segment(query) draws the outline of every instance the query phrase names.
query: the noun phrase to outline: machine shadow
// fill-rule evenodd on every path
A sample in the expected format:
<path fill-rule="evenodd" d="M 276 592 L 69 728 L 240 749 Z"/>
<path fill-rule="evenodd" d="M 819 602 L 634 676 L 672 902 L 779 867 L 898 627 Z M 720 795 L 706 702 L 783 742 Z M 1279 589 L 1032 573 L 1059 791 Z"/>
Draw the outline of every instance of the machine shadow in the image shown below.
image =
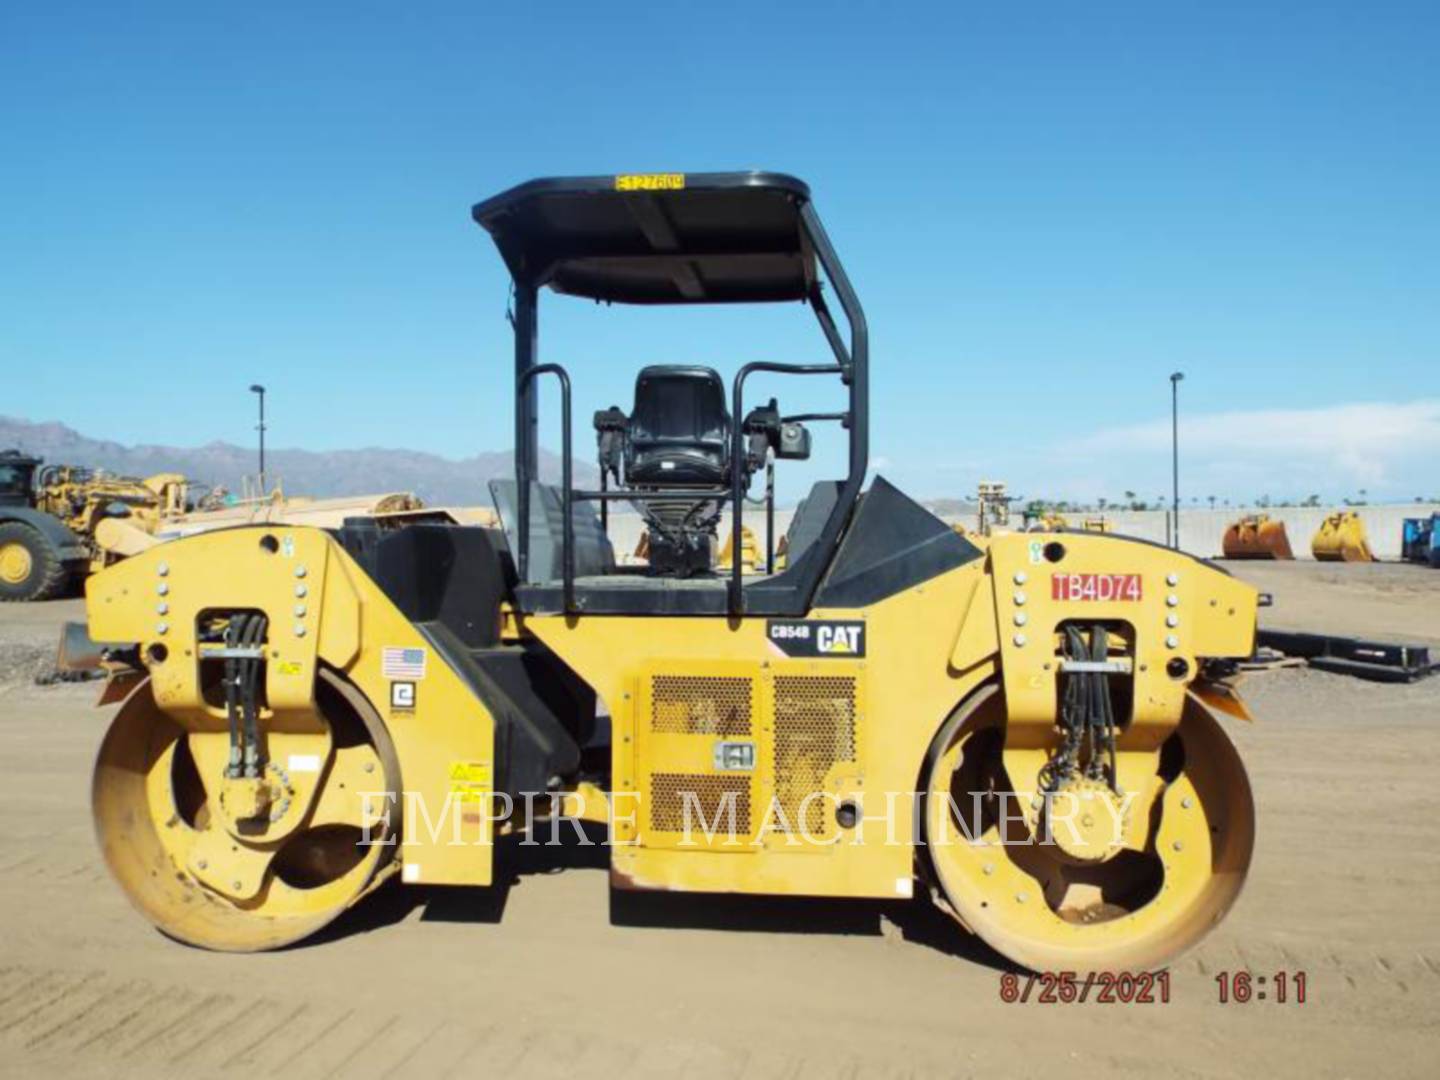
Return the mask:
<path fill-rule="evenodd" d="M 656 929 L 698 929 L 728 932 L 857 936 L 899 940 L 997 970 L 1013 970 L 1013 966 L 922 896 L 912 900 L 876 900 L 639 891 L 614 888 L 610 889 L 610 923 L 616 926 Z M 301 948 L 365 934 L 418 916 L 422 921 L 501 924 L 511 891 L 527 877 L 571 871 L 609 871 L 605 826 L 569 820 L 553 831 L 546 821 L 533 834 L 502 837 L 496 847 L 496 883 L 488 888 L 397 886 L 393 882 L 371 894 L 325 929 L 294 947 Z"/>
<path fill-rule="evenodd" d="M 1011 970 L 1013 966 L 925 899 L 901 901 L 722 894 L 671 893 L 614 889 L 611 893 L 611 919 L 612 925 L 661 929 L 698 929 L 756 933 L 835 935 L 896 939 L 998 970 Z"/>
<path fill-rule="evenodd" d="M 580 870 L 609 870 L 604 827 L 571 819 L 552 830 L 550 822 L 542 822 L 533 833 L 500 837 L 495 848 L 495 883 L 489 887 L 407 885 L 402 889 L 394 879 L 374 891 L 324 929 L 293 947 L 316 945 L 362 934 L 403 922 L 419 911 L 421 921 L 497 924 L 502 921 L 511 889 L 526 877 Z"/>

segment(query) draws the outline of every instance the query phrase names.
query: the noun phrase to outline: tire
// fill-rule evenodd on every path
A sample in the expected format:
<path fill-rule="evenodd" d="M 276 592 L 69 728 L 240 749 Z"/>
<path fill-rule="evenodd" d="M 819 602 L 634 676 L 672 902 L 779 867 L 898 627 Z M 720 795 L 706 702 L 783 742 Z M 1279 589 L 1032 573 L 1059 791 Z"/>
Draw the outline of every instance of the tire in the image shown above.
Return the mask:
<path fill-rule="evenodd" d="M 54 543 L 40 531 L 27 524 L 12 521 L 0 524 L 0 602 L 21 602 L 46 600 L 60 595 L 68 584 L 71 574 Z"/>

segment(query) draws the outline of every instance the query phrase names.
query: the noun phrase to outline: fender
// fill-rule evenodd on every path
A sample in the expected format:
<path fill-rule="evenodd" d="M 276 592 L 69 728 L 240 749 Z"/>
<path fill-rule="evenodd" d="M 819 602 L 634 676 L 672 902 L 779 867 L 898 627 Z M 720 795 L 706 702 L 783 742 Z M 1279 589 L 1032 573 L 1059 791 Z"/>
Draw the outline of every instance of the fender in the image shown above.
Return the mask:
<path fill-rule="evenodd" d="M 0 523 L 11 521 L 22 523 L 34 528 L 49 540 L 58 550 L 61 560 L 66 563 L 89 560 L 90 554 L 89 549 L 81 539 L 57 518 L 45 512 L 26 507 L 10 506 L 0 506 Z"/>

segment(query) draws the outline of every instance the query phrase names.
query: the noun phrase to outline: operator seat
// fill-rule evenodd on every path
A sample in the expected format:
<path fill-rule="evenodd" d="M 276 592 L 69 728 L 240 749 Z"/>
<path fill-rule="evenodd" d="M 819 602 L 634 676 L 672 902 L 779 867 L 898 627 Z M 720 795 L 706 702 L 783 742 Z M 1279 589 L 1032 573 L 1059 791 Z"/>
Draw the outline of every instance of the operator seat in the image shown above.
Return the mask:
<path fill-rule="evenodd" d="M 713 369 L 696 366 L 660 365 L 643 368 L 636 379 L 634 407 L 630 420 L 625 457 L 626 480 L 631 486 L 723 488 L 729 485 L 729 443 L 731 427 L 723 381 Z"/>

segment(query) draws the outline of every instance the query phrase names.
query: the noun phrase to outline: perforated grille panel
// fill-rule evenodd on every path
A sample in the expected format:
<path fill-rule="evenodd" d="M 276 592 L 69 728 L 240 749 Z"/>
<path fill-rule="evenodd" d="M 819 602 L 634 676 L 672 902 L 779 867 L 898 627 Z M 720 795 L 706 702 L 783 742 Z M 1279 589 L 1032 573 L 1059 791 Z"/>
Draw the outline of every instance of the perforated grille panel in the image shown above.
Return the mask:
<path fill-rule="evenodd" d="M 750 679 L 739 677 L 709 676 L 705 677 L 656 675 L 653 679 L 651 698 L 651 731 L 665 734 L 703 734 L 723 736 L 745 736 L 751 733 L 752 701 L 752 683 Z"/>
<path fill-rule="evenodd" d="M 804 830 L 811 838 L 822 836 L 830 826 L 830 801 L 817 797 L 804 806 L 806 797 L 823 789 L 826 775 L 836 764 L 856 762 L 856 680 L 851 677 L 777 676 L 774 682 L 775 722 L 774 766 L 776 802 L 784 820 L 777 817 L 776 826 L 800 832 L 803 805 Z"/>
<path fill-rule="evenodd" d="M 733 834 L 742 844 L 750 834 L 751 808 L 750 782 L 748 776 L 729 776 L 658 772 L 652 774 L 649 807 L 649 827 L 652 832 L 682 833 L 686 831 L 687 801 L 689 805 L 689 830 L 698 837 L 705 831 L 718 831 L 718 839 L 727 838 L 732 832 L 731 818 L 733 805 Z"/>

